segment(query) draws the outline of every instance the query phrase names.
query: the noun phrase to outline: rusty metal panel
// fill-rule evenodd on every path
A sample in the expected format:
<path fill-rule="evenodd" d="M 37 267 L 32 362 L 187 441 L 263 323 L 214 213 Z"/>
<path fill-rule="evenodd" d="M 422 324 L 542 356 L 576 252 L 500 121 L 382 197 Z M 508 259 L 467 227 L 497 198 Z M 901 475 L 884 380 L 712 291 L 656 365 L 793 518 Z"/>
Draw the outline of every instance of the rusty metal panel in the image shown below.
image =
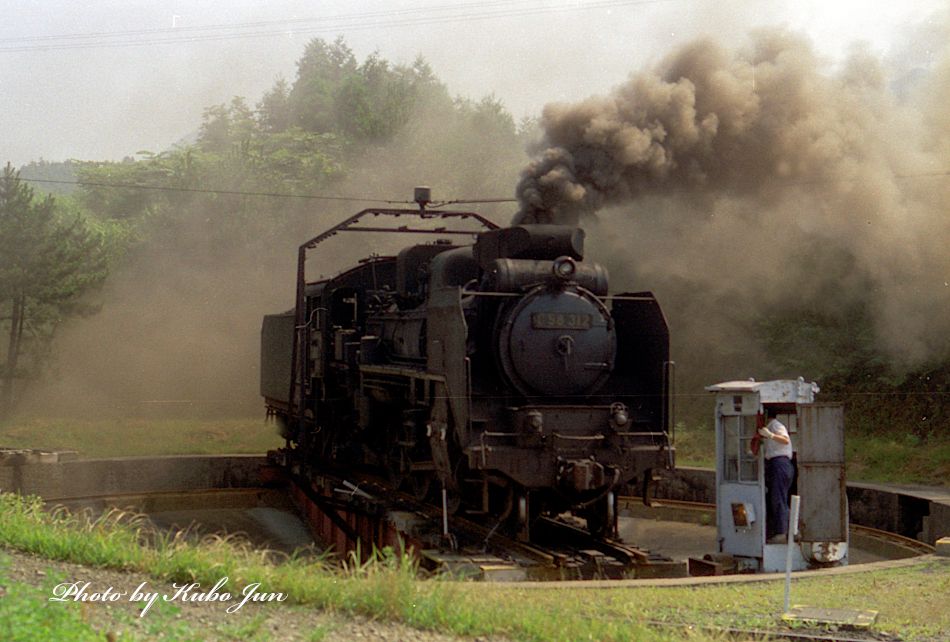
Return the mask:
<path fill-rule="evenodd" d="M 839 404 L 800 404 L 797 410 L 799 427 L 796 444 L 798 473 L 798 493 L 801 497 L 801 513 L 800 518 L 801 540 L 811 542 L 844 542 L 848 540 L 848 524 L 844 453 L 844 422 L 843 407 Z"/>
<path fill-rule="evenodd" d="M 844 445 L 844 420 L 843 405 L 835 403 L 800 404 L 797 409 L 799 428 L 799 444 L 795 444 L 799 462 L 828 463 L 839 463 L 843 465 L 845 460 Z"/>
<path fill-rule="evenodd" d="M 844 488 L 844 474 L 843 467 L 837 464 L 807 463 L 799 462 L 799 472 L 798 491 L 801 499 L 800 527 L 802 540 L 812 542 L 847 542 L 847 506 Z"/>

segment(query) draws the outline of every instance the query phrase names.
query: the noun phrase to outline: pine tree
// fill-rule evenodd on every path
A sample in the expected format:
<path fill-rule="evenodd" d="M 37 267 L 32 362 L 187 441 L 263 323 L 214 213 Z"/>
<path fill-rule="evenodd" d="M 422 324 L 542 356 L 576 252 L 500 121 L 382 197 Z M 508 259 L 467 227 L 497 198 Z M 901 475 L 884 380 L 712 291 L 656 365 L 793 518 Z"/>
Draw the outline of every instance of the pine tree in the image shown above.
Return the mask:
<path fill-rule="evenodd" d="M 103 234 L 97 232 L 80 216 L 60 217 L 52 197 L 36 200 L 32 188 L 20 180 L 19 174 L 8 162 L 0 177 L 0 316 L 0 330 L 6 333 L 5 352 L 0 352 L 5 358 L 0 363 L 0 418 L 12 411 L 18 387 L 16 381 L 35 375 L 44 362 L 53 333 L 62 322 L 71 316 L 93 312 L 96 308 L 87 301 L 87 294 L 103 282 L 107 274 L 108 252 Z"/>

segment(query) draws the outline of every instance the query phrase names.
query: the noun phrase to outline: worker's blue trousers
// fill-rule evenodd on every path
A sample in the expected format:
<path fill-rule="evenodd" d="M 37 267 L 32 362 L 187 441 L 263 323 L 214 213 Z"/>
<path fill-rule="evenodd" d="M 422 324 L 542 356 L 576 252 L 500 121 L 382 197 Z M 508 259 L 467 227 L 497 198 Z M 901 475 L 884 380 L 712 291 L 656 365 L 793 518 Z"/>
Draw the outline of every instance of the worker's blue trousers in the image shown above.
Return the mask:
<path fill-rule="evenodd" d="M 788 529 L 789 513 L 788 497 L 794 476 L 794 467 L 790 459 L 784 456 L 779 456 L 765 461 L 765 480 L 767 488 L 767 509 L 766 538 L 787 533 Z"/>

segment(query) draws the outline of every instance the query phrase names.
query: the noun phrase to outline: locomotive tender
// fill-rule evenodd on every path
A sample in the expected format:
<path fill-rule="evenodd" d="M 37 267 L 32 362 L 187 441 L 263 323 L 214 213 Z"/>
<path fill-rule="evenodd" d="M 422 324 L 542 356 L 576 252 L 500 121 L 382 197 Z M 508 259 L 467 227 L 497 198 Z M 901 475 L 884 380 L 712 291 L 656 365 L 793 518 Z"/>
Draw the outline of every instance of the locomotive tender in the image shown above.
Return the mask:
<path fill-rule="evenodd" d="M 608 296 L 608 272 L 600 264 L 584 261 L 583 230 L 566 226 L 525 224 L 502 229 L 475 213 L 426 210 L 427 191 L 417 191 L 418 210 L 367 209 L 300 246 L 295 309 L 264 317 L 262 330 L 261 387 L 269 415 L 275 417 L 287 442 L 286 457 L 310 470 L 364 468 L 385 472 L 393 483 L 421 497 L 442 491 L 449 510 L 462 509 L 500 522 L 525 539 L 535 517 L 569 511 L 586 520 L 592 534 L 616 535 L 616 493 L 624 484 L 647 483 L 657 469 L 671 468 L 669 333 L 661 309 L 649 291 Z M 306 280 L 307 252 L 329 237 L 347 231 L 362 231 L 475 236 L 474 244 L 457 244 L 444 240 L 408 246 L 395 256 L 372 256 L 330 279 Z M 479 222 L 485 231 L 430 226 L 366 227 L 361 218 L 413 217 L 457 224 Z"/>

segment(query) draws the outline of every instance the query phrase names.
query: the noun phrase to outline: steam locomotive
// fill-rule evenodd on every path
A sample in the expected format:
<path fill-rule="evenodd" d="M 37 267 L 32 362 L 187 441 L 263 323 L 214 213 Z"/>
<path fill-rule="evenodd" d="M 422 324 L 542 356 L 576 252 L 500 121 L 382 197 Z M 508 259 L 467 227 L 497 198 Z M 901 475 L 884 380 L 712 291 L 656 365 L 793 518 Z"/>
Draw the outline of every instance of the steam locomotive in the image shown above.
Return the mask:
<path fill-rule="evenodd" d="M 278 420 L 290 457 L 311 467 L 366 468 L 386 474 L 393 484 L 421 498 L 441 496 L 447 509 L 485 515 L 527 540 L 536 517 L 571 511 L 597 536 L 616 535 L 616 493 L 626 484 L 646 484 L 657 470 L 673 467 L 674 453 L 669 436 L 671 371 L 668 328 L 660 307 L 651 292 L 608 295 L 608 272 L 600 264 L 584 261 L 584 232 L 576 227 L 525 224 L 501 229 L 477 213 L 426 210 L 427 194 L 423 190 L 418 209 L 372 209 L 362 211 L 300 246 L 295 309 L 263 317 L 260 388 L 269 414 Z M 307 280 L 307 253 L 332 236 L 356 231 L 438 236 L 434 242 L 410 245 L 394 256 L 371 256 L 330 279 Z M 382 217 L 417 217 L 422 222 L 392 229 L 364 224 Z M 459 235 L 474 239 L 474 244 L 444 240 Z"/>

